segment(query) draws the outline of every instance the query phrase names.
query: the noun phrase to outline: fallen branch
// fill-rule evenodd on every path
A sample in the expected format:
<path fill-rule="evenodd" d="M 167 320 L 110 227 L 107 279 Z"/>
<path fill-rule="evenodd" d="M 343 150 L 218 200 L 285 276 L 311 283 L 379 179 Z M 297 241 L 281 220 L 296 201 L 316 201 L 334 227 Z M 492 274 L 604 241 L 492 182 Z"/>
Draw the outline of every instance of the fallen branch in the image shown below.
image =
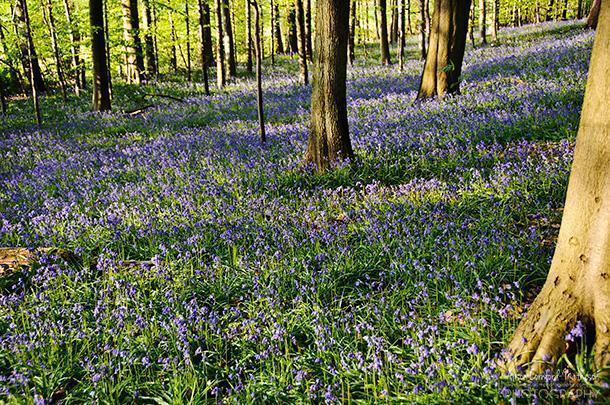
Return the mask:
<path fill-rule="evenodd" d="M 155 105 L 153 104 L 148 104 L 150 105 L 146 105 L 133 110 L 125 111 L 125 114 L 132 116 L 138 115 L 139 114 L 147 110 L 148 109 L 155 107 Z"/>

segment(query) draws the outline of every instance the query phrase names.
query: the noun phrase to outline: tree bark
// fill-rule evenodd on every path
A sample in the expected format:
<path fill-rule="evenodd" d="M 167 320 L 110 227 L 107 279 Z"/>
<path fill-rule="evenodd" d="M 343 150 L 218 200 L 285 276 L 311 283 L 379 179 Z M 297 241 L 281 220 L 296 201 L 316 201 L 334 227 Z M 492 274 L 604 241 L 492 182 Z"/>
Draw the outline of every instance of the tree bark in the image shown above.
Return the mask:
<path fill-rule="evenodd" d="M 594 362 L 598 371 L 610 365 L 610 117 L 607 113 L 607 104 L 610 97 L 610 60 L 607 56 L 610 49 L 610 3 L 602 2 L 599 26 L 594 42 L 579 128 L 560 231 L 550 270 L 544 286 L 518 327 L 508 348 L 505 365 L 512 373 L 523 367 L 529 367 L 529 373 L 536 374 L 552 367 L 566 350 L 566 336 L 579 321 L 588 329 L 595 330 Z"/>
<path fill-rule="evenodd" d="M 62 59 L 57 39 L 55 21 L 53 10 L 53 5 L 51 0 L 47 0 L 46 3 L 41 2 L 43 18 L 48 28 L 55 64 L 57 76 L 63 100 L 67 102 L 67 91 L 64 74 Z"/>
<path fill-rule="evenodd" d="M 312 32 L 312 17 L 311 4 L 311 0 L 305 0 L 305 28 L 307 44 L 307 59 L 311 62 L 313 62 L 313 55 Z"/>
<path fill-rule="evenodd" d="M 85 70 L 84 64 L 80 59 L 79 45 L 80 39 L 80 32 L 78 26 L 72 17 L 73 6 L 70 0 L 64 0 L 64 9 L 67 23 L 69 27 L 70 45 L 70 50 L 72 66 L 72 74 L 74 77 L 74 91 L 77 96 L 82 88 L 84 88 L 84 83 L 81 79 L 81 72 Z"/>
<path fill-rule="evenodd" d="M 600 11 L 602 1 L 600 0 L 593 0 L 593 2 L 587 19 L 586 26 L 588 28 L 594 29 L 597 28 Z"/>
<path fill-rule="evenodd" d="M 262 60 L 261 37 L 260 8 L 255 0 L 251 0 L 251 3 L 255 11 L 255 43 L 256 65 L 257 91 L 257 111 L 259 122 L 260 140 L 262 144 L 266 143 L 266 137 L 262 88 Z"/>
<path fill-rule="evenodd" d="M 284 52 L 284 48 L 282 38 L 281 30 L 280 17 L 279 8 L 277 4 L 276 3 L 274 7 L 275 9 L 275 23 L 273 35 L 275 36 L 276 46 L 276 50 L 277 54 L 283 54 Z"/>
<path fill-rule="evenodd" d="M 139 17 L 137 5 L 137 0 L 121 0 L 123 23 L 123 35 L 125 43 L 127 63 L 127 82 L 140 84 L 145 80 L 144 67 L 144 62 L 141 42 L 139 36 Z"/>
<path fill-rule="evenodd" d="M 185 15 L 186 37 L 186 49 L 187 57 L 186 55 L 187 75 L 187 81 L 190 83 L 192 80 L 192 68 L 191 53 L 190 30 L 190 22 L 189 3 L 187 0 L 185 3 Z"/>
<path fill-rule="evenodd" d="M 225 85 L 226 81 L 225 66 L 225 57 L 224 38 L 223 23 L 222 0 L 215 0 L 216 16 L 217 40 L 217 48 L 216 61 L 217 67 L 216 71 L 217 75 L 217 88 L 222 89 Z"/>
<path fill-rule="evenodd" d="M 29 22 L 29 15 L 26 0 L 16 0 L 14 11 L 14 17 L 15 29 L 21 51 L 24 70 L 27 74 L 30 81 L 30 87 L 35 88 L 37 94 L 46 92 L 46 86 L 43 78 L 41 69 L 31 33 L 31 28 Z"/>
<path fill-rule="evenodd" d="M 275 63 L 275 55 L 276 51 L 275 44 L 275 37 L 274 33 L 275 25 L 275 11 L 274 0 L 270 0 L 270 18 L 271 38 L 270 36 L 271 44 L 271 50 L 270 54 L 271 58 L 271 64 L 274 65 Z"/>
<path fill-rule="evenodd" d="M 246 10 L 245 9 L 246 21 L 246 51 L 247 55 L 246 68 L 247 72 L 253 72 L 253 63 L 252 56 L 253 52 L 252 47 L 252 37 L 251 26 L 252 28 L 251 13 L 250 0 L 245 0 L 246 6 L 245 4 Z"/>
<path fill-rule="evenodd" d="M 142 0 L 142 4 L 144 9 L 143 18 L 144 23 L 145 27 L 145 33 L 144 38 L 146 59 L 147 77 L 155 77 L 158 75 L 157 66 L 157 62 L 155 54 L 154 45 L 154 35 L 153 29 L 154 23 L 151 11 L 150 0 Z"/>
<path fill-rule="evenodd" d="M 350 12 L 350 26 L 348 48 L 348 60 L 352 67 L 355 59 L 355 37 L 357 22 L 357 0 L 351 0 L 352 2 Z"/>
<path fill-rule="evenodd" d="M 492 11 L 493 15 L 492 28 L 492 39 L 494 42 L 497 41 L 498 30 L 499 26 L 499 19 L 498 15 L 499 11 L 499 0 L 492 0 L 492 6 L 493 4 Z"/>
<path fill-rule="evenodd" d="M 420 21 L 420 58 L 425 61 L 427 52 L 426 47 L 426 27 L 425 4 L 425 0 L 419 0 Z"/>
<path fill-rule="evenodd" d="M 391 5 L 390 7 L 391 11 L 390 16 L 391 14 L 390 33 L 390 44 L 397 44 L 398 40 L 398 33 L 399 29 L 398 24 L 398 11 L 397 0 L 391 0 Z"/>
<path fill-rule="evenodd" d="M 91 33 L 93 72 L 93 98 L 92 107 L 93 111 L 107 111 L 111 110 L 108 67 L 106 48 L 106 42 L 104 24 L 104 13 L 103 0 L 89 0 L 89 6 Z"/>
<path fill-rule="evenodd" d="M 305 160 L 316 165 L 319 171 L 327 170 L 333 162 L 354 157 L 350 139 L 347 114 L 346 93 L 347 50 L 349 30 L 349 0 L 317 0 L 315 26 L 316 26 L 315 43 L 313 87 L 311 100 L 311 122 L 309 142 Z"/>
<path fill-rule="evenodd" d="M 208 51 L 206 45 L 206 30 L 205 25 L 206 16 L 205 18 L 206 11 L 204 7 L 204 0 L 198 0 L 199 18 L 200 49 L 201 66 L 203 75 L 204 89 L 205 95 L 210 95 L 209 86 L 208 63 L 207 57 Z"/>
<path fill-rule="evenodd" d="M 231 13 L 230 0 L 223 0 L 223 12 L 224 34 L 225 34 L 224 39 L 225 44 L 224 45 L 226 60 L 227 72 L 230 77 L 236 77 L 236 61 L 234 41 L 233 30 L 231 19 Z"/>
<path fill-rule="evenodd" d="M 470 7 L 470 0 L 437 0 L 435 4 L 428 51 L 417 99 L 423 99 L 437 96 L 442 99 L 446 94 L 459 94 L 459 76 L 460 78 L 468 27 L 468 19 Z"/>
<path fill-rule="evenodd" d="M 304 85 L 308 85 L 309 80 L 308 76 L 307 55 L 307 42 L 305 28 L 305 17 L 304 13 L 303 0 L 296 0 L 296 15 L 297 25 L 298 47 L 300 69 L 301 75 L 301 79 Z"/>
<path fill-rule="evenodd" d="M 405 23 L 405 0 L 398 0 L 399 14 L 399 30 L 398 34 L 399 48 L 399 66 L 401 73 L 404 69 L 404 57 L 406 40 Z"/>
<path fill-rule="evenodd" d="M 289 10 L 287 17 L 288 33 L 288 45 L 291 55 L 298 54 L 298 43 L 297 30 L 296 13 L 294 3 Z"/>
<path fill-rule="evenodd" d="M 389 49 L 388 36 L 387 13 L 386 0 L 379 0 L 380 26 L 380 40 L 381 62 L 382 65 L 390 65 L 391 63 L 390 53 Z"/>
<path fill-rule="evenodd" d="M 486 0 L 479 0 L 479 32 L 481 39 L 481 44 L 483 45 L 487 44 L 486 33 L 486 21 L 487 17 Z"/>

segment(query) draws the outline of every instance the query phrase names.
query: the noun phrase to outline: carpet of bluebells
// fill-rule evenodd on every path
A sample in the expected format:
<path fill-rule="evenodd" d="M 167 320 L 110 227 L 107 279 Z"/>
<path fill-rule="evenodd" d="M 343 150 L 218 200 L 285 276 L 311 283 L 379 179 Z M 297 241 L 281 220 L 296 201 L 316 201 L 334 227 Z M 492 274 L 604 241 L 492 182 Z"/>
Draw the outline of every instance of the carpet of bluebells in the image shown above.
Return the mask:
<path fill-rule="evenodd" d="M 269 144 L 261 146 L 258 140 L 253 80 L 243 78 L 209 98 L 198 94 L 200 84 L 160 83 L 147 88 L 186 97 L 183 103 L 161 98 L 156 107 L 134 117 L 123 113 L 92 114 L 85 96 L 69 103 L 43 99 L 46 124 L 41 130 L 32 127 L 29 112 L 15 109 L 0 126 L 0 246 L 63 247 L 82 257 L 82 263 L 67 263 L 49 254 L 30 269 L 0 282 L 0 402 L 229 402 L 281 402 L 396 401 L 430 403 L 454 400 L 487 402 L 545 400 L 547 396 L 587 399 L 587 359 L 565 360 L 560 372 L 534 381 L 502 376 L 495 361 L 547 272 L 561 214 L 585 84 L 593 34 L 572 21 L 504 30 L 497 44 L 466 51 L 461 97 L 413 104 L 423 62 L 409 58 L 402 73 L 397 66 L 383 67 L 362 58 L 348 72 L 349 121 L 357 159 L 319 176 L 301 162 L 306 147 L 310 90 L 299 84 L 294 60 L 266 70 L 265 89 Z M 134 104 L 141 89 L 129 88 L 121 95 L 116 85 L 115 106 Z M 412 42 L 409 55 L 416 55 L 417 43 Z"/>

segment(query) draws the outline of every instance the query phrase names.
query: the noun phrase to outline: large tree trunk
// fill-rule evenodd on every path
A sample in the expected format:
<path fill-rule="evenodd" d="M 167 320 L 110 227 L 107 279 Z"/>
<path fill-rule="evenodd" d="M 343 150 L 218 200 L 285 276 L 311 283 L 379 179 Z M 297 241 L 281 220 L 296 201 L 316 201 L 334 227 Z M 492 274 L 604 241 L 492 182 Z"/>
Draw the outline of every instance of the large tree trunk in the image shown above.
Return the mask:
<path fill-rule="evenodd" d="M 314 163 L 319 171 L 327 170 L 333 162 L 354 157 L 349 135 L 346 99 L 347 50 L 349 29 L 349 0 L 317 0 L 315 27 L 316 25 L 314 62 L 313 89 L 311 99 L 311 123 L 309 141 L 306 157 L 307 162 Z"/>
<path fill-rule="evenodd" d="M 53 4 L 51 0 L 47 0 L 45 5 L 44 1 L 41 3 L 43 15 L 43 19 L 45 22 L 49 31 L 49 35 L 51 40 L 51 46 L 53 53 L 58 81 L 59 82 L 62 95 L 64 101 L 67 101 L 67 91 L 64 74 L 62 60 L 56 34 L 55 20 L 53 12 Z"/>
<path fill-rule="evenodd" d="M 75 20 L 73 22 L 72 14 L 73 6 L 70 0 L 64 0 L 64 9 L 67 23 L 69 27 L 70 43 L 70 50 L 72 66 L 72 73 L 74 77 L 74 88 L 75 94 L 79 94 L 80 89 L 84 88 L 84 80 L 81 80 L 82 76 L 80 71 L 84 72 L 85 67 L 80 58 L 80 32 Z"/>
<path fill-rule="evenodd" d="M 420 22 L 420 56 L 422 60 L 425 60 L 427 52 L 426 45 L 426 38 L 427 40 L 426 31 L 426 25 L 425 4 L 425 0 L 419 0 Z"/>
<path fill-rule="evenodd" d="M 127 63 L 127 82 L 140 84 L 145 80 L 144 67 L 144 62 L 141 42 L 139 36 L 139 17 L 137 5 L 137 0 L 121 0 L 123 23 L 123 35 L 125 43 Z"/>
<path fill-rule="evenodd" d="M 284 49 L 281 31 L 280 17 L 279 8 L 277 4 L 274 5 L 275 22 L 273 35 L 275 36 L 276 46 L 276 50 L 277 54 L 282 54 L 284 53 Z"/>
<path fill-rule="evenodd" d="M 597 370 L 610 365 L 610 116 L 607 112 L 607 106 L 610 99 L 610 57 L 610 3 L 603 1 L 601 8 L 599 27 L 594 42 L 581 117 L 560 231 L 555 252 L 547 279 L 542 289 L 518 327 L 508 348 L 507 367 L 511 372 L 529 366 L 530 373 L 535 374 L 553 366 L 566 349 L 566 337 L 580 320 L 586 329 L 593 329 L 595 333 L 594 357 Z"/>
<path fill-rule="evenodd" d="M 596 28 L 598 24 L 599 14 L 600 14 L 601 0 L 593 0 L 593 2 L 587 19 L 586 26 L 588 28 L 596 29 L 594 28 Z"/>
<path fill-rule="evenodd" d="M 287 40 L 290 53 L 293 55 L 298 53 L 298 47 L 297 26 L 296 11 L 294 5 L 292 5 L 287 15 L 288 35 L 288 40 Z"/>
<path fill-rule="evenodd" d="M 481 44 L 485 45 L 486 43 L 487 45 L 486 32 L 486 21 L 487 17 L 486 0 L 479 0 L 479 32 L 481 39 Z"/>
<path fill-rule="evenodd" d="M 46 88 L 30 29 L 29 21 L 29 17 L 26 0 L 16 0 L 14 11 L 14 19 L 16 34 L 19 39 L 19 44 L 21 51 L 24 70 L 27 74 L 30 81 L 30 87 L 34 87 L 37 93 L 42 93 L 46 92 Z"/>
<path fill-rule="evenodd" d="M 91 33 L 92 48 L 93 76 L 93 101 L 92 109 L 95 111 L 106 111 L 111 109 L 108 68 L 104 22 L 104 15 L 103 0 L 89 0 L 89 6 Z"/>
<path fill-rule="evenodd" d="M 441 98 L 448 94 L 459 94 L 459 80 L 465 48 L 470 6 L 470 0 L 437 0 L 435 4 L 427 57 L 417 98 L 423 99 L 437 96 Z"/>
<path fill-rule="evenodd" d="M 386 0 L 379 0 L 380 26 L 380 40 L 381 62 L 382 65 L 387 65 L 391 64 L 390 52 L 389 49 L 388 36 L 387 13 Z"/>
<path fill-rule="evenodd" d="M 263 145 L 266 141 L 266 136 L 263 104 L 262 83 L 262 58 L 261 35 L 260 11 L 259 6 L 255 0 L 252 0 L 252 4 L 255 10 L 255 43 L 256 65 L 257 93 L 257 111 L 259 122 L 260 140 Z"/>
<path fill-rule="evenodd" d="M 350 21 L 348 49 L 348 60 L 352 67 L 355 59 L 355 37 L 357 22 L 357 0 L 350 0 L 351 2 L 350 17 Z"/>
<path fill-rule="evenodd" d="M 145 33 L 144 37 L 146 58 L 147 74 L 150 77 L 156 77 L 158 74 L 156 57 L 155 55 L 154 42 L 153 27 L 155 23 L 152 16 L 150 4 L 150 0 L 142 0 L 142 4 L 144 9 L 143 17 L 143 21 L 145 26 Z"/>
<path fill-rule="evenodd" d="M 225 56 L 223 24 L 222 0 L 215 0 L 216 16 L 217 42 L 217 48 L 216 61 L 217 67 L 216 71 L 217 77 L 217 88 L 223 88 L 226 82 L 225 65 Z"/>
<path fill-rule="evenodd" d="M 307 43 L 305 27 L 305 17 L 304 13 L 303 0 L 296 0 L 296 15 L 297 25 L 298 47 L 299 60 L 301 75 L 301 79 L 304 85 L 308 85 L 308 77 L 307 54 Z"/>
<path fill-rule="evenodd" d="M 198 0 L 199 18 L 200 51 L 201 65 L 203 77 L 204 87 L 204 91 L 206 95 L 210 95 L 209 88 L 208 61 L 207 59 L 208 51 L 206 48 L 206 43 L 205 18 L 206 11 L 204 7 L 204 0 Z"/>
<path fill-rule="evenodd" d="M 224 36 L 224 45 L 226 60 L 227 72 L 230 77 L 236 77 L 236 59 L 234 42 L 233 29 L 231 19 L 231 13 L 230 0 L 223 0 L 223 10 Z"/>

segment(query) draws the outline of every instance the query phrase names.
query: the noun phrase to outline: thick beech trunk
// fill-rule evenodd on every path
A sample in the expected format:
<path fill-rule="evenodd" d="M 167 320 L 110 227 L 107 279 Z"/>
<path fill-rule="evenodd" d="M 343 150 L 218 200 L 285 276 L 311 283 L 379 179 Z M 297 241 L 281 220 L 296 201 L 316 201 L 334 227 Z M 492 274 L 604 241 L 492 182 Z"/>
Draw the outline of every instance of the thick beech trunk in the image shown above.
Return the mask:
<path fill-rule="evenodd" d="M 447 94 L 459 94 L 459 80 L 465 48 L 470 6 L 470 0 L 437 0 L 435 4 L 428 51 L 417 99 L 423 99 L 437 96 L 441 98 Z"/>
<path fill-rule="evenodd" d="M 386 0 L 379 0 L 380 24 L 379 22 L 380 37 L 381 65 L 387 65 L 391 64 L 391 60 L 390 55 L 388 39 L 387 11 Z"/>
<path fill-rule="evenodd" d="M 596 368 L 600 370 L 610 365 L 610 115 L 606 112 L 610 94 L 610 58 L 610 3 L 603 1 L 601 8 L 598 31 L 595 37 L 581 117 L 560 231 L 555 252 L 546 282 L 517 329 L 506 353 L 508 371 L 516 371 L 521 367 L 529 367 L 529 372 L 535 374 L 553 366 L 566 349 L 566 336 L 579 321 L 595 332 L 594 357 Z"/>
<path fill-rule="evenodd" d="M 19 38 L 19 44 L 21 51 L 24 70 L 27 74 L 30 81 L 30 87 L 35 88 L 37 93 L 42 93 L 46 92 L 46 86 L 42 74 L 39 61 L 31 33 L 31 28 L 29 22 L 29 15 L 26 0 L 16 0 L 14 11 L 16 36 Z"/>
<path fill-rule="evenodd" d="M 305 27 L 305 17 L 304 13 L 303 0 L 296 0 L 296 15 L 297 25 L 298 47 L 299 60 L 301 76 L 301 79 L 304 85 L 308 85 L 309 80 L 308 76 L 307 55 L 307 43 Z"/>
<path fill-rule="evenodd" d="M 91 33 L 92 48 L 93 76 L 93 95 L 92 109 L 95 111 L 106 111 L 111 109 L 110 90 L 110 83 L 106 49 L 107 51 L 104 24 L 104 13 L 103 0 L 89 0 L 89 6 Z"/>
<path fill-rule="evenodd" d="M 217 81 L 217 88 L 223 88 L 226 82 L 225 65 L 225 55 L 223 22 L 222 0 L 215 0 L 215 6 L 217 37 L 216 69 Z"/>
<path fill-rule="evenodd" d="M 232 23 L 231 18 L 231 14 L 230 0 L 223 0 L 223 12 L 224 34 L 224 45 L 226 61 L 226 73 L 231 77 L 236 77 L 236 60 L 234 40 Z"/>
<path fill-rule="evenodd" d="M 199 18 L 200 51 L 200 59 L 203 77 L 204 87 L 204 91 L 206 95 L 210 94 L 209 88 L 209 84 L 208 65 L 209 63 L 207 59 L 208 51 L 206 47 L 206 40 L 205 17 L 206 11 L 204 7 L 204 0 L 198 0 Z"/>
<path fill-rule="evenodd" d="M 587 19 L 586 26 L 586 27 L 594 29 L 597 28 L 600 11 L 602 1 L 600 0 L 593 0 L 593 2 Z M 606 0 L 607 3 L 608 0 Z"/>
<path fill-rule="evenodd" d="M 315 44 L 313 86 L 311 101 L 311 123 L 308 149 L 306 155 L 306 161 L 315 164 L 319 172 L 328 169 L 333 162 L 344 159 L 354 157 L 349 136 L 346 99 L 347 50 L 349 30 L 349 0 L 317 0 L 315 27 L 316 25 Z"/>

